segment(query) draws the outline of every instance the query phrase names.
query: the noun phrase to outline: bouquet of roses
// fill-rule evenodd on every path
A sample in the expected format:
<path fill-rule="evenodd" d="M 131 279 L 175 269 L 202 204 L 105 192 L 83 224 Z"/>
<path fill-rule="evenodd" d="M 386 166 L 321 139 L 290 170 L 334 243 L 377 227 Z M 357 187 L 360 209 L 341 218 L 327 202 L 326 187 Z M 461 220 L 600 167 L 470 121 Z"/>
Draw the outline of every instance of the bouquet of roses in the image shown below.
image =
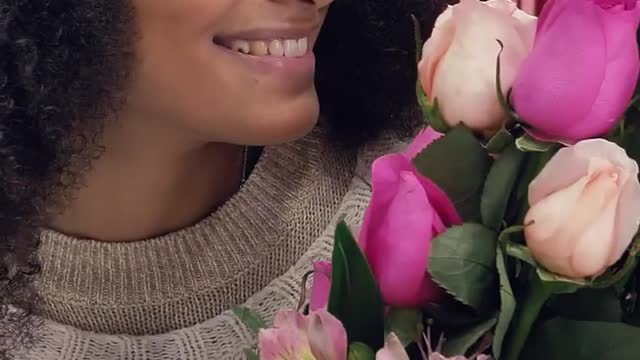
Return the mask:
<path fill-rule="evenodd" d="M 640 235 L 640 183 L 638 179 L 640 154 L 640 108 L 634 100 L 640 68 L 637 34 L 640 17 L 640 0 L 549 0 L 538 19 L 521 11 L 510 0 L 463 0 L 439 16 L 431 37 L 424 45 L 419 65 L 418 97 L 429 126 L 404 152 L 380 157 L 372 166 L 372 199 L 357 235 L 343 222 L 337 227 L 332 263 L 314 263 L 314 282 L 309 306 L 278 314 L 272 328 L 259 330 L 260 359 L 493 359 L 636 359 L 640 357 L 640 308 L 636 302 L 640 288 Z M 255 329 L 266 326 L 251 315 Z"/>

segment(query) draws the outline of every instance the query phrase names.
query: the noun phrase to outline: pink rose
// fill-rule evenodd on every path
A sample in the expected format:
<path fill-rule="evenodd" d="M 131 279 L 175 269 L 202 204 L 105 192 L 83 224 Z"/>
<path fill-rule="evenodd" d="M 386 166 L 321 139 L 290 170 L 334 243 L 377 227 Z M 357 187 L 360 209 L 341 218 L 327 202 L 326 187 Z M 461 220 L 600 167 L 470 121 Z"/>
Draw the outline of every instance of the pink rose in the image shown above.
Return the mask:
<path fill-rule="evenodd" d="M 445 122 L 451 126 L 463 123 L 473 129 L 489 135 L 499 129 L 506 119 L 505 115 L 496 95 L 496 59 L 500 49 L 496 39 L 500 40 L 506 45 L 502 56 L 501 82 L 505 92 L 510 88 L 523 61 L 529 54 L 533 45 L 536 23 L 536 18 L 528 15 L 517 8 L 514 2 L 507 0 L 490 0 L 486 2 L 475 0 L 463 0 L 458 4 L 450 7 L 438 18 L 431 37 L 424 45 L 422 60 L 419 65 L 420 81 L 430 101 L 438 101 Z"/>
<path fill-rule="evenodd" d="M 394 154 L 381 157 L 373 163 L 372 182 L 373 190 L 370 204 L 365 215 L 359 239 L 360 244 L 371 266 L 382 292 L 385 302 L 390 305 L 401 306 L 417 306 L 437 300 L 444 293 L 431 279 L 427 273 L 429 253 L 432 239 L 453 225 L 460 224 L 461 220 L 449 198 L 439 187 L 418 173 L 412 163 L 413 156 L 440 135 L 429 129 L 419 135 L 405 154 Z"/>
<path fill-rule="evenodd" d="M 547 1 L 548 0 L 519 0 L 518 2 L 518 6 L 524 11 L 532 15 L 538 15 L 543 7 Z"/>
<path fill-rule="evenodd" d="M 601 139 L 582 141 L 571 147 L 561 149 L 530 185 L 529 192 L 530 209 L 525 220 L 526 224 L 533 223 L 524 229 L 527 244 L 537 262 L 556 274 L 577 279 L 597 276 L 619 260 L 631 242 L 640 225 L 640 187 L 637 163 L 628 157 L 623 149 L 612 143 Z"/>
<path fill-rule="evenodd" d="M 580 140 L 604 135 L 615 126 L 631 100 L 638 78 L 640 67 L 636 34 L 640 17 L 640 9 L 635 0 L 551 0 L 546 4 L 540 17 L 534 49 L 523 65 L 513 86 L 512 99 L 515 109 L 525 122 L 533 127 L 532 134 L 540 138 L 556 140 L 572 143 Z"/>
<path fill-rule="evenodd" d="M 294 311 L 285 311 L 276 315 L 273 328 L 261 330 L 259 334 L 260 360 L 280 360 L 297 359 L 320 360 L 345 360 L 347 356 L 347 337 L 346 330 L 337 318 L 323 310 L 311 313 L 308 317 Z"/>

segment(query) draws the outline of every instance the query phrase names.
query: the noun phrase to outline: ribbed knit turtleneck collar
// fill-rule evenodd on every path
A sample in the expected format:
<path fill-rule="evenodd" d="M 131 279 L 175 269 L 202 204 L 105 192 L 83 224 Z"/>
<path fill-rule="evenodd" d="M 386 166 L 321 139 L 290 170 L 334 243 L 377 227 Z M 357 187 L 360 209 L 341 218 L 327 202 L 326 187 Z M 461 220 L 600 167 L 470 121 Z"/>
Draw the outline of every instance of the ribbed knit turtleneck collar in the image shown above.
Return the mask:
<path fill-rule="evenodd" d="M 44 302 L 44 314 L 52 320 L 94 332 L 134 334 L 155 334 L 194 325 L 242 302 L 291 267 L 329 223 L 347 190 L 354 171 L 355 153 L 346 156 L 327 144 L 321 130 L 316 130 L 313 134 L 297 142 L 265 149 L 251 176 L 238 193 L 213 214 L 195 225 L 173 233 L 144 241 L 127 243 L 103 243 L 87 239 L 74 238 L 52 231 L 44 231 L 39 255 L 43 267 L 36 284 Z"/>

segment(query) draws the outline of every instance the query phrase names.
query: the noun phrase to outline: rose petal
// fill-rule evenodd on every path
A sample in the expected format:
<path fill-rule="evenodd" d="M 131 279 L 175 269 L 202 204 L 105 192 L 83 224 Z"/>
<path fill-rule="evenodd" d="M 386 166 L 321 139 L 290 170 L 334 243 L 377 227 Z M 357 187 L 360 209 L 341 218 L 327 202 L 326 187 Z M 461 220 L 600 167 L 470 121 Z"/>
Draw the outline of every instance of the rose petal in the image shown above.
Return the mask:
<path fill-rule="evenodd" d="M 554 236 L 565 223 L 569 222 L 574 209 L 590 178 L 585 176 L 573 184 L 546 197 L 531 207 L 525 218 L 525 224 L 534 223 L 525 227 L 525 236 L 528 247 L 537 261 L 541 263 L 548 269 L 560 274 L 567 274 L 573 272 L 569 260 L 573 250 L 574 240 L 563 237 Z"/>
<path fill-rule="evenodd" d="M 361 243 L 381 288 L 386 303 L 401 306 L 415 306 L 429 300 L 428 296 L 440 296 L 440 294 L 425 294 L 426 269 L 431 240 L 434 236 L 434 219 L 438 217 L 422 184 L 414 172 L 412 164 L 401 153 L 382 157 L 373 163 L 373 191 L 370 205 L 366 212 L 361 235 Z"/>
<path fill-rule="evenodd" d="M 434 230 L 439 234 L 443 232 L 448 228 L 458 225 L 462 225 L 463 221 L 456 209 L 454 204 L 445 192 L 433 182 L 427 178 L 414 171 L 415 176 L 417 177 L 429 198 L 429 201 L 436 214 L 438 214 L 437 220 L 441 220 L 437 223 L 445 227 L 438 226 L 434 226 Z"/>
<path fill-rule="evenodd" d="M 552 27 L 545 31 L 540 30 L 536 36 L 536 43 L 532 52 L 522 66 L 512 89 L 513 104 L 519 115 L 545 137 L 549 134 L 565 134 L 567 129 L 578 123 L 584 126 L 594 126 L 581 122 L 589 113 L 598 94 L 605 76 L 606 60 L 606 40 L 603 34 L 603 25 L 597 12 L 590 1 L 572 2 L 570 15 L 547 19 L 542 28 Z M 569 91 L 569 89 L 580 89 L 580 91 Z M 573 51 L 565 51 L 569 47 Z"/>
<path fill-rule="evenodd" d="M 516 28 L 523 42 L 524 47 L 530 51 L 533 47 L 537 28 L 538 18 L 518 9 L 513 12 L 512 16 L 516 19 L 522 23 L 522 26 L 517 26 Z"/>
<path fill-rule="evenodd" d="M 640 224 L 640 184 L 638 181 L 638 164 L 633 161 L 634 167 L 632 171 L 627 170 L 629 175 L 627 180 L 624 184 L 620 197 L 616 214 L 616 220 L 614 238 L 614 246 L 610 254 L 609 263 L 611 265 L 620 259 L 629 246 L 637 232 Z"/>
<path fill-rule="evenodd" d="M 624 112 L 633 96 L 640 69 L 640 61 L 637 43 L 629 40 L 634 39 L 640 18 L 640 6 L 633 11 L 623 11 L 619 13 L 614 13 L 596 6 L 604 25 L 603 27 L 606 44 L 607 66 L 601 86 L 590 110 L 589 116 L 576 123 L 566 132 L 567 136 L 573 139 L 586 138 L 605 133 L 618 123 L 620 117 Z"/>
<path fill-rule="evenodd" d="M 529 202 L 531 206 L 536 204 L 548 196 L 575 183 L 587 173 L 589 164 L 588 156 L 580 154 L 578 149 L 574 147 L 567 147 L 558 151 L 551 161 L 549 161 L 537 177 L 529 184 Z"/>
<path fill-rule="evenodd" d="M 408 147 L 404 153 L 405 157 L 410 160 L 412 160 L 432 143 L 444 135 L 434 130 L 430 127 L 429 127 L 419 133 Z"/>
<path fill-rule="evenodd" d="M 536 15 L 537 4 L 537 0 L 521 0 L 520 2 L 520 6 L 522 10 L 532 15 Z"/>
<path fill-rule="evenodd" d="M 538 32 L 544 32 L 548 31 L 563 14 L 566 9 L 572 5 L 574 0 L 554 0 L 545 5 L 541 12 L 539 16 L 538 25 Z"/>
<path fill-rule="evenodd" d="M 608 199 L 591 199 L 591 202 L 605 200 L 609 204 L 603 208 L 600 204 L 587 205 L 582 201 L 577 204 L 578 206 L 571 221 L 583 212 L 588 211 L 588 207 L 593 206 L 595 210 L 599 209 L 601 214 L 586 214 L 587 218 L 583 221 L 578 220 L 577 223 L 582 225 L 586 222 L 587 226 L 580 230 L 581 235 L 574 238 L 575 246 L 571 260 L 572 273 L 562 274 L 573 278 L 585 278 L 598 275 L 601 273 L 609 266 L 608 261 L 612 247 L 615 219 L 615 215 L 616 205 L 619 194 L 603 193 Z M 593 197 L 593 191 L 587 189 L 582 197 Z M 570 222 L 567 226 L 577 226 Z M 615 187 L 608 192 L 617 191 Z"/>
<path fill-rule="evenodd" d="M 551 161 L 545 166 L 541 172 L 531 183 L 529 189 L 529 201 L 531 205 L 535 204 L 543 198 L 554 192 L 567 187 L 589 172 L 589 166 L 593 159 L 601 159 L 623 168 L 625 173 L 637 173 L 638 165 L 628 157 L 624 149 L 615 144 L 603 139 L 591 139 L 582 141 L 573 146 L 564 148 L 558 151 Z"/>
<path fill-rule="evenodd" d="M 420 77 L 420 81 L 424 91 L 431 102 L 434 100 L 433 86 L 434 76 L 437 70 L 443 56 L 447 51 L 451 45 L 455 30 L 454 25 L 451 21 L 452 7 L 449 7 L 438 19 L 430 37 L 424 44 L 423 49 L 422 58 L 418 66 Z"/>

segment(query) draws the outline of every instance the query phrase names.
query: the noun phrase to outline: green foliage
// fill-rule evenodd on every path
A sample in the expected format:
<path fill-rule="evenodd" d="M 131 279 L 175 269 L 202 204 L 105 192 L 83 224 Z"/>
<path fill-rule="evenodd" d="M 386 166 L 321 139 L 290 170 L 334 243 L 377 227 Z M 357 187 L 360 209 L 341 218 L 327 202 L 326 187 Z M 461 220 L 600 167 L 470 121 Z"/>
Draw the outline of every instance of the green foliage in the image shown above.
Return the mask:
<path fill-rule="evenodd" d="M 419 154 L 414 160 L 414 164 L 420 173 L 438 185 L 449 197 L 464 220 L 470 222 L 480 221 L 481 217 L 480 207 L 481 197 L 486 177 L 490 169 L 491 161 L 483 146 L 468 128 L 460 126 L 451 130 L 443 137 L 433 143 Z"/>
<path fill-rule="evenodd" d="M 502 227 L 503 221 L 512 192 L 520 173 L 520 170 L 525 154 L 519 150 L 514 144 L 506 148 L 499 158 L 493 164 L 489 172 L 484 185 L 484 189 L 481 200 L 481 212 L 484 225 L 497 231 Z"/>
<path fill-rule="evenodd" d="M 496 268 L 496 253 L 497 237 L 496 233 L 482 225 L 468 223 L 461 226 L 454 227 L 433 240 L 429 263 L 429 272 L 435 281 L 461 302 L 473 308 L 480 313 L 491 313 L 496 307 L 498 288 L 498 274 Z"/>
<path fill-rule="evenodd" d="M 522 360 L 562 360 L 571 359 L 580 360 L 603 359 L 614 359 L 627 360 L 638 359 L 640 352 L 640 328 L 621 323 L 571 320 L 563 318 L 555 318 L 544 322 L 536 326 L 530 336 L 521 357 Z"/>
<path fill-rule="evenodd" d="M 463 354 L 468 355 L 469 352 L 479 340 L 493 329 L 497 321 L 497 317 L 494 315 L 470 328 L 466 329 L 460 333 L 453 336 L 448 337 L 443 347 L 443 353 L 447 356 L 454 356 Z"/>
<path fill-rule="evenodd" d="M 516 300 L 512 288 L 507 270 L 506 261 L 502 248 L 498 245 L 497 249 L 496 264 L 499 276 L 500 290 L 500 309 L 497 323 L 494 334 L 493 347 L 493 353 L 496 359 L 500 358 L 502 351 L 502 346 L 516 309 Z"/>
<path fill-rule="evenodd" d="M 332 282 L 328 310 L 342 322 L 347 332 L 350 342 L 361 342 L 376 350 L 384 346 L 384 306 L 381 294 L 370 267 L 364 255 L 357 244 L 346 223 L 342 222 L 336 228 L 334 250 L 332 260 Z"/>
<path fill-rule="evenodd" d="M 424 329 L 422 322 L 422 317 L 423 315 L 421 311 L 417 309 L 403 308 L 392 308 L 388 310 L 386 317 L 386 329 L 385 333 L 389 333 L 392 332 L 396 334 L 403 345 L 406 346 L 413 342 L 419 341 Z"/>
<path fill-rule="evenodd" d="M 236 307 L 231 310 L 237 318 L 249 329 L 256 333 L 258 333 L 260 329 L 268 328 L 266 321 L 258 314 L 252 310 L 247 308 L 241 307 Z"/>
<path fill-rule="evenodd" d="M 375 354 L 373 350 L 365 344 L 356 342 L 357 343 L 352 343 L 349 347 L 348 356 L 348 360 L 375 360 Z"/>

